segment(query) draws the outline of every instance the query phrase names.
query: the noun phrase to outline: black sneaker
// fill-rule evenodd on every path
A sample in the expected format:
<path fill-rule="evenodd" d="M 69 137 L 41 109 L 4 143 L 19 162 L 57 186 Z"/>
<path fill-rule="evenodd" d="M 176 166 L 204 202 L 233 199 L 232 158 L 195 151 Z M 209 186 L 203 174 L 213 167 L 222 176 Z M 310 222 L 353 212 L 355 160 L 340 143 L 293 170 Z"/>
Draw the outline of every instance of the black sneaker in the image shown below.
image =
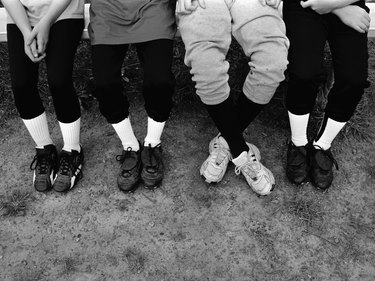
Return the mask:
<path fill-rule="evenodd" d="M 161 144 L 158 145 L 152 148 L 150 144 L 148 147 L 144 147 L 142 151 L 141 156 L 143 166 L 141 174 L 141 177 L 144 183 L 146 188 L 152 189 L 158 186 L 161 182 L 163 178 L 164 174 L 164 167 L 162 157 L 162 151 Z"/>
<path fill-rule="evenodd" d="M 58 192 L 64 192 L 68 191 L 73 188 L 76 183 L 82 178 L 82 170 L 84 158 L 83 150 L 81 146 L 81 150 L 80 152 L 73 150 L 70 152 L 62 150 L 59 157 L 59 168 L 53 185 L 53 189 Z"/>
<path fill-rule="evenodd" d="M 42 149 L 36 148 L 36 154 L 31 164 L 29 169 L 34 170 L 33 181 L 33 185 L 36 190 L 42 192 L 48 191 L 52 187 L 53 180 L 57 171 L 57 162 L 58 164 L 57 156 L 57 152 L 56 147 L 52 144 L 46 146 Z"/>
<path fill-rule="evenodd" d="M 310 153 L 311 173 L 311 180 L 313 185 L 323 190 L 329 188 L 333 180 L 333 173 L 332 168 L 334 164 L 338 171 L 338 165 L 331 152 L 330 149 L 326 150 L 321 149 L 320 147 L 311 145 L 309 155 Z"/>
<path fill-rule="evenodd" d="M 124 192 L 130 192 L 135 190 L 139 182 L 140 177 L 141 163 L 141 154 L 140 150 L 138 151 L 133 151 L 130 147 L 126 150 L 123 150 L 122 155 L 118 155 L 115 159 L 121 163 L 120 172 L 117 179 L 117 183 L 120 190 Z"/>
<path fill-rule="evenodd" d="M 300 185 L 307 182 L 308 175 L 309 173 L 308 144 L 304 146 L 295 146 L 291 140 L 288 145 L 287 155 L 287 159 L 286 172 L 287 177 L 293 184 Z"/>

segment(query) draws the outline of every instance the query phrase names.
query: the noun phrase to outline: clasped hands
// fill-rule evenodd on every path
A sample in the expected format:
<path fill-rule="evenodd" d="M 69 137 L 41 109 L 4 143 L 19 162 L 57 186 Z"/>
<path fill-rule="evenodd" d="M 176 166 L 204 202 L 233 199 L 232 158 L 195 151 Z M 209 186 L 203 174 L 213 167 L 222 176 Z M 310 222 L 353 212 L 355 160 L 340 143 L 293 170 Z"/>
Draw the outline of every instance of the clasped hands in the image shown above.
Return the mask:
<path fill-rule="evenodd" d="M 28 33 L 24 34 L 24 47 L 26 55 L 30 58 L 30 60 L 36 63 L 44 59 L 46 55 L 46 49 L 48 41 L 50 28 L 50 23 L 45 21 L 42 18 Z"/>

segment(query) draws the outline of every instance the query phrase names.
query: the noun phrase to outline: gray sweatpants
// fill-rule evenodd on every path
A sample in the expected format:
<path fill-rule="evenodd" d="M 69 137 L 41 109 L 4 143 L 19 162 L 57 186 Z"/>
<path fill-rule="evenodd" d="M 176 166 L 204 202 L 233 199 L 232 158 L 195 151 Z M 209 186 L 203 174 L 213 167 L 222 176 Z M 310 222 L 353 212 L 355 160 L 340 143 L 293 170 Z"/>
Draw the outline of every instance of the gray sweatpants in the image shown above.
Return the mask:
<path fill-rule="evenodd" d="M 189 15 L 178 15 L 179 29 L 186 49 L 185 64 L 191 68 L 191 73 L 196 84 L 196 91 L 203 103 L 210 105 L 219 104 L 228 98 L 230 90 L 228 83 L 228 72 L 229 64 L 225 59 L 230 46 L 232 33 L 243 49 L 244 53 L 250 58 L 249 64 L 250 69 L 243 86 L 243 93 L 252 101 L 259 104 L 268 104 L 279 84 L 284 78 L 284 72 L 288 64 L 287 57 L 289 42 L 285 34 L 285 26 L 278 10 L 268 6 L 262 6 L 258 0 L 206 0 L 206 9 L 199 8 Z"/>

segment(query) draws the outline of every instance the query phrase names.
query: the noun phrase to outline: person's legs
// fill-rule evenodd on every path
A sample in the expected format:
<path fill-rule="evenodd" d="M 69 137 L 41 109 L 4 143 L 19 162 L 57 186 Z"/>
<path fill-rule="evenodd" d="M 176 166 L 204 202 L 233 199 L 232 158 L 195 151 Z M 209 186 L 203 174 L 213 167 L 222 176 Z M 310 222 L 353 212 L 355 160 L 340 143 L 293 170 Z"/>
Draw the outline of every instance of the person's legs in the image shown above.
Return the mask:
<path fill-rule="evenodd" d="M 95 90 L 94 94 L 99 102 L 99 107 L 101 112 L 108 122 L 112 125 L 121 141 L 123 146 L 122 154 L 116 158 L 121 164 L 120 172 L 117 179 L 118 186 L 122 191 L 127 192 L 131 191 L 135 189 L 140 178 L 140 170 L 141 166 L 140 155 L 140 146 L 137 139 L 134 134 L 129 117 L 129 103 L 126 96 L 123 95 L 123 89 L 121 73 L 121 68 L 129 45 L 100 45 L 92 45 L 92 56 L 94 80 Z"/>
<path fill-rule="evenodd" d="M 242 135 L 239 125 L 233 102 L 229 96 L 230 90 L 228 82 L 228 74 L 229 64 L 226 60 L 226 56 L 231 42 L 231 17 L 228 4 L 224 0 L 216 1 L 207 1 L 205 9 L 199 8 L 190 15 L 180 16 L 179 21 L 180 32 L 186 48 L 185 63 L 192 68 L 193 79 L 196 83 L 196 92 L 201 99 L 221 134 L 226 140 L 230 148 L 233 157 L 237 157 L 241 152 L 248 149 Z"/>
<path fill-rule="evenodd" d="M 288 147 L 286 174 L 288 178 L 291 182 L 299 185 L 307 181 L 309 172 L 307 128 L 310 114 L 313 109 L 318 90 L 319 80 L 323 70 L 322 66 L 324 47 L 328 34 L 328 27 L 324 16 L 318 14 L 310 9 L 303 9 L 299 3 L 285 2 L 283 8 L 283 18 L 286 25 L 287 35 L 290 41 L 289 58 L 289 77 L 286 101 L 291 130 L 291 140 Z"/>
<path fill-rule="evenodd" d="M 46 191 L 50 189 L 53 181 L 54 175 L 57 170 L 57 153 L 49 132 L 47 119 L 42 102 L 40 98 L 37 86 L 38 82 L 38 64 L 33 63 L 26 55 L 24 49 L 24 43 L 22 34 L 15 24 L 9 24 L 7 27 L 10 72 L 12 88 L 16 107 L 27 129 L 36 145 L 36 154 L 30 166 L 34 170 L 33 181 L 33 185 L 37 191 Z"/>
<path fill-rule="evenodd" d="M 72 79 L 74 60 L 77 48 L 80 40 L 84 24 L 83 19 L 69 19 L 59 21 L 53 24 L 50 31 L 49 40 L 46 51 L 46 60 L 48 83 L 52 95 L 57 117 L 63 137 L 64 145 L 60 155 L 59 168 L 52 187 L 57 191 L 62 192 L 70 190 L 82 176 L 81 170 L 83 165 L 83 152 L 80 145 L 80 106 L 77 94 L 74 88 Z"/>
<path fill-rule="evenodd" d="M 346 123 L 353 115 L 367 85 L 368 71 L 368 58 L 367 35 L 356 31 L 342 23 L 336 16 L 332 15 L 330 22 L 331 31 L 328 39 L 332 55 L 335 81 L 328 95 L 328 100 L 325 110 L 325 114 L 328 120 L 325 125 L 332 125 L 332 131 L 338 132 L 330 137 L 325 135 L 325 129 L 323 125 L 314 141 L 324 149 L 330 148 L 331 142 L 343 126 L 336 126 L 330 120 L 340 123 Z M 337 127 L 336 131 L 333 127 Z"/>
<path fill-rule="evenodd" d="M 190 67 L 193 75 L 193 81 L 196 82 L 196 92 L 199 96 L 218 129 L 221 136 L 213 139 L 209 146 L 210 155 L 201 167 L 200 172 L 207 182 L 217 182 L 221 181 L 227 168 L 228 163 L 231 158 L 231 153 L 235 157 L 239 156 L 243 151 L 249 151 L 239 127 L 237 116 L 233 102 L 229 95 L 230 91 L 228 80 L 228 74 L 229 64 L 226 60 L 226 56 L 231 42 L 231 17 L 228 4 L 224 0 L 216 1 L 206 1 L 206 9 L 199 8 L 191 14 L 179 17 L 179 26 L 182 39 L 184 42 L 186 51 L 185 58 L 186 65 Z"/>
<path fill-rule="evenodd" d="M 342 23 L 336 16 L 332 15 L 329 17 L 330 29 L 329 37 L 328 39 L 332 55 L 335 81 L 328 95 L 328 101 L 325 110 L 325 115 L 318 133 L 312 145 L 312 154 L 311 159 L 312 171 L 311 175 L 313 184 L 322 189 L 327 189 L 331 184 L 333 180 L 332 166 L 337 165 L 330 150 L 332 142 L 352 116 L 363 94 L 367 84 L 368 70 L 368 61 L 367 34 L 360 33 Z"/>
<path fill-rule="evenodd" d="M 9 24 L 7 27 L 10 70 L 12 88 L 16 107 L 30 134 L 36 144 L 36 147 L 40 148 L 53 143 L 50 136 L 48 128 L 47 120 L 43 105 L 38 92 L 38 70 L 39 64 L 32 62 L 25 53 L 24 48 L 24 43 L 22 34 L 15 24 Z"/>
<path fill-rule="evenodd" d="M 258 114 L 265 104 L 269 102 L 280 82 L 284 80 L 284 74 L 287 64 L 287 57 L 289 42 L 285 34 L 285 26 L 277 9 L 268 6 L 264 6 L 255 0 L 236 0 L 230 10 L 233 19 L 232 26 L 232 30 L 233 34 L 243 49 L 246 56 L 250 58 L 249 64 L 250 70 L 246 78 L 243 88 L 243 93 L 239 98 L 237 105 L 241 130 L 245 129 L 249 124 Z"/>
<path fill-rule="evenodd" d="M 172 106 L 172 96 L 174 92 L 175 80 L 172 72 L 173 46 L 173 40 L 163 39 L 136 44 L 137 51 L 144 70 L 143 93 L 145 101 L 145 107 L 148 115 L 147 134 L 144 141 L 141 158 L 143 166 L 141 177 L 147 188 L 154 188 L 160 184 L 164 175 L 164 168 L 161 145 L 161 136 L 166 122 L 170 114 Z"/>
<path fill-rule="evenodd" d="M 144 70 L 143 93 L 145 101 L 145 106 L 148 116 L 148 121 L 147 134 L 144 141 L 145 146 L 151 145 L 153 147 L 157 146 L 162 141 L 160 140 L 165 123 L 169 117 L 172 106 L 172 96 L 174 92 L 175 81 L 174 76 L 171 70 L 172 66 L 173 52 L 173 40 L 163 39 L 136 44 L 138 54 Z"/>
<path fill-rule="evenodd" d="M 240 130 L 243 131 L 257 115 L 263 107 L 263 105 L 268 103 L 280 82 L 284 79 L 284 73 L 287 63 L 288 40 L 285 34 L 285 27 L 278 11 L 268 6 L 263 6 L 257 1 L 252 1 L 236 0 L 232 5 L 230 11 L 232 18 L 232 31 L 234 36 L 242 47 L 245 53 L 250 59 L 249 65 L 250 70 L 243 87 L 243 94 L 239 98 L 236 107 L 237 114 L 238 114 Z M 241 153 L 240 157 L 233 159 L 237 173 L 242 173 L 253 190 L 257 193 L 263 195 L 269 194 L 274 183 L 274 179 L 272 173 L 260 163 L 260 157 L 259 150 L 253 145 L 249 145 L 249 153 Z"/>
<path fill-rule="evenodd" d="M 62 134 L 64 142 L 63 150 L 70 152 L 75 151 L 80 152 L 80 104 L 75 90 L 73 84 L 72 74 L 75 55 L 81 36 L 83 28 L 83 20 L 63 20 L 54 24 L 51 29 L 46 59 L 48 79 L 50 90 L 52 94 L 57 116 Z"/>
<path fill-rule="evenodd" d="M 128 46 L 129 45 L 124 44 L 122 45 L 92 45 L 92 51 L 93 71 L 95 88 L 94 95 L 98 99 L 100 111 L 105 118 L 114 128 L 122 143 L 124 151 L 130 147 L 133 151 L 139 151 L 139 146 L 138 141 L 133 132 L 129 116 L 129 103 L 127 97 L 123 95 L 123 87 L 121 74 L 121 70 Z"/>

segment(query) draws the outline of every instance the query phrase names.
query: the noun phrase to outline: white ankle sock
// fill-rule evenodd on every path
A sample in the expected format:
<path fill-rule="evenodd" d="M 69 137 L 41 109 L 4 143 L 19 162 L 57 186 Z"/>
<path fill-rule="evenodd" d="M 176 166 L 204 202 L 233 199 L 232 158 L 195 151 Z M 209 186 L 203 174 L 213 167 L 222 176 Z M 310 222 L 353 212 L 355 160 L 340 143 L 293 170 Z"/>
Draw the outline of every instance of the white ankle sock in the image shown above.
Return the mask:
<path fill-rule="evenodd" d="M 318 146 L 322 148 L 324 150 L 326 150 L 330 148 L 332 142 L 347 122 L 339 122 L 332 119 L 328 118 L 326 124 L 325 124 L 324 120 L 319 131 L 318 136 L 320 135 L 319 139 L 315 140 L 313 143 L 314 146 Z"/>
<path fill-rule="evenodd" d="M 63 145 L 63 150 L 70 152 L 73 150 L 80 152 L 81 149 L 80 144 L 80 119 L 79 117 L 76 121 L 69 123 L 63 123 L 59 121 L 59 124 L 63 138 L 64 146 Z"/>
<path fill-rule="evenodd" d="M 243 151 L 239 156 L 233 159 L 232 160 L 233 163 L 237 166 L 238 166 L 242 165 L 248 161 L 247 155 L 248 153 L 247 151 Z"/>
<path fill-rule="evenodd" d="M 298 115 L 292 114 L 292 113 L 288 111 L 289 120 L 290 124 L 291 132 L 291 139 L 295 146 L 303 146 L 307 144 L 308 143 L 307 134 L 307 127 L 309 119 L 310 114 Z"/>
<path fill-rule="evenodd" d="M 121 141 L 124 149 L 125 150 L 130 147 L 133 151 L 137 151 L 140 149 L 138 141 L 134 134 L 129 117 L 118 123 L 112 125 Z"/>
<path fill-rule="evenodd" d="M 47 119 L 45 112 L 40 115 L 34 118 L 30 119 L 22 119 L 27 129 L 35 143 L 37 148 L 42 148 L 47 145 L 52 144 L 53 144 L 53 142 L 50 136 Z"/>
<path fill-rule="evenodd" d="M 154 147 L 161 143 L 161 136 L 166 122 L 158 122 L 149 117 L 148 118 L 147 134 L 144 141 L 144 146 L 148 146 L 150 143 L 151 147 Z"/>

